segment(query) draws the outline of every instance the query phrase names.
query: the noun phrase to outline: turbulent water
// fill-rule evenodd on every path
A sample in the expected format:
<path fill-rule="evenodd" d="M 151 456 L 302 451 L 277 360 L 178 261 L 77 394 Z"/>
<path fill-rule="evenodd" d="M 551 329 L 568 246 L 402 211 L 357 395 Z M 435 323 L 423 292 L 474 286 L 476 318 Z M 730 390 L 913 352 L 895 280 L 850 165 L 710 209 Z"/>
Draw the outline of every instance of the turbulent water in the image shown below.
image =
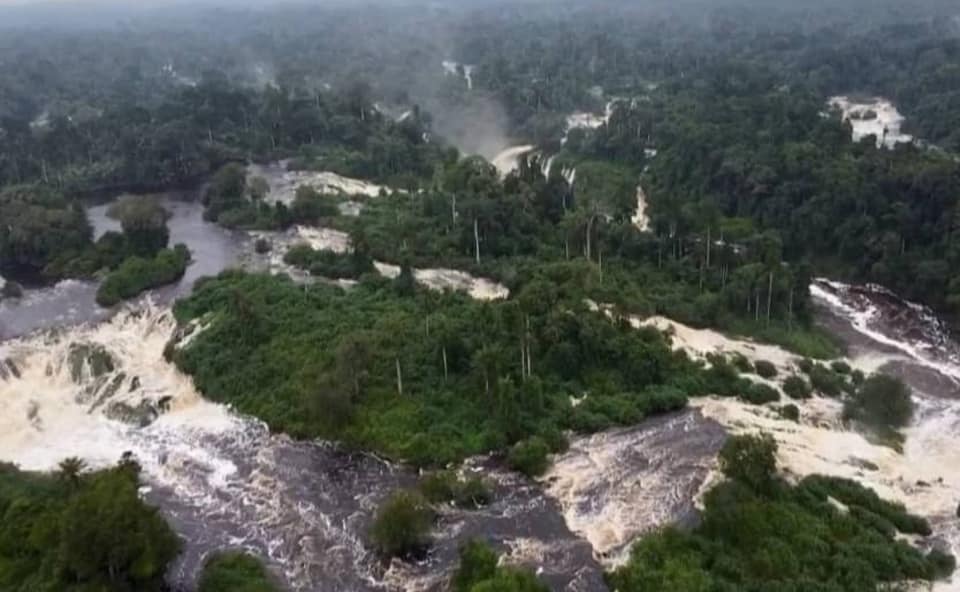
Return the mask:
<path fill-rule="evenodd" d="M 246 548 L 262 556 L 293 591 L 440 590 L 455 565 L 458 545 L 475 536 L 492 541 L 508 562 L 533 568 L 556 590 L 589 592 L 605 590 L 602 569 L 623 562 L 631 540 L 666 523 L 693 521 L 698 497 L 714 481 L 716 455 L 728 432 L 766 430 L 780 441 L 780 462 L 790 475 L 825 473 L 855 478 L 931 520 L 936 533 L 921 545 L 945 545 L 960 552 L 960 528 L 955 516 L 960 490 L 960 348 L 931 311 L 877 287 L 856 287 L 820 280 L 812 287 L 821 322 L 848 342 L 850 362 L 867 372 L 881 369 L 902 376 L 917 393 L 918 412 L 901 455 L 841 426 L 837 402 L 816 399 L 802 406 L 801 423 L 785 422 L 770 410 L 727 400 L 700 400 L 687 411 L 656 418 L 635 427 L 575 439 L 542 481 L 535 483 L 504 470 L 495 458 L 472 459 L 461 470 L 483 474 L 494 483 L 495 503 L 474 513 L 445 507 L 436 528 L 434 549 L 423 562 L 382 564 L 369 550 L 366 532 L 376 507 L 392 490 L 415 483 L 416 475 L 403 467 L 326 442 L 297 442 L 270 433 L 263 424 L 200 398 L 191 381 L 162 358 L 170 340 L 183 340 L 168 309 L 171 300 L 188 292 L 195 279 L 237 263 L 256 269 L 283 271 L 281 254 L 295 242 L 346 252 L 350 237 L 323 229 L 299 229 L 270 237 L 278 248 L 256 260 L 252 236 L 244 238 L 203 222 L 199 204 L 165 196 L 173 241 L 188 243 L 196 260 L 182 283 L 157 291 L 134 305 L 104 312 L 93 303 L 95 285 L 71 281 L 0 303 L 0 459 L 34 470 L 52 470 L 64 457 L 79 456 L 94 467 L 109 466 L 129 451 L 143 464 L 147 500 L 158 505 L 185 542 L 185 550 L 169 577 L 174 585 L 190 587 L 209 553 L 226 548 Z M 695 330 L 662 318 L 635 320 L 671 332 L 675 345 L 701 357 L 719 350 L 772 361 L 784 372 L 794 371 L 798 358 L 777 348 L 729 339 L 715 332 Z M 436 289 L 463 289 L 480 298 L 506 297 L 497 285 L 450 270 L 416 270 L 417 280 Z M 97 235 L 116 227 L 103 206 L 89 210 Z M 944 590 L 960 590 L 960 582 L 937 584 Z M 399 270 L 379 263 L 384 276 Z"/>
<path fill-rule="evenodd" d="M 171 244 L 184 243 L 190 248 L 193 260 L 181 281 L 153 292 L 152 296 L 157 303 L 168 303 L 190 292 L 195 281 L 201 277 L 214 275 L 237 262 L 240 240 L 236 234 L 202 220 L 203 207 L 199 202 L 197 193 L 158 194 L 155 199 L 172 214 L 168 222 Z M 114 314 L 115 310 L 101 308 L 95 300 L 98 285 L 94 282 L 71 280 L 65 280 L 50 288 L 25 290 L 24 297 L 0 301 L 0 340 L 28 334 L 37 330 L 105 320 Z M 88 208 L 88 215 L 96 237 L 110 230 L 119 230 L 119 223 L 107 216 L 108 204 Z"/>
<path fill-rule="evenodd" d="M 901 131 L 905 119 L 888 99 L 877 98 L 866 101 L 855 100 L 844 96 L 838 96 L 830 99 L 828 104 L 832 108 L 840 110 L 844 121 L 850 121 L 853 132 L 853 140 L 858 142 L 867 137 L 874 136 L 878 147 L 892 148 L 901 143 L 911 143 L 915 138 Z"/>

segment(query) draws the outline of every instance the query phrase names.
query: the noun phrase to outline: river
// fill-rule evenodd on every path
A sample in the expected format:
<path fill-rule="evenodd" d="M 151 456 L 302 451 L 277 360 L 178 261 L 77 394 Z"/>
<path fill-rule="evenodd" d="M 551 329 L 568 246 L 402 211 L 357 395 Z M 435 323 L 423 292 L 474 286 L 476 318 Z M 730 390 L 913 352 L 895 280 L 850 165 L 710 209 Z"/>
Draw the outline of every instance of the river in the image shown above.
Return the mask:
<path fill-rule="evenodd" d="M 937 538 L 924 544 L 945 544 L 957 551 L 960 538 L 954 513 L 960 494 L 960 396 L 960 349 L 930 311 L 877 288 L 857 288 L 821 281 L 814 286 L 819 321 L 847 341 L 852 362 L 863 369 L 884 369 L 902 376 L 917 392 L 919 411 L 901 456 L 831 422 L 813 418 L 817 402 L 804 409 L 805 423 L 797 427 L 733 402 L 697 401 L 690 409 L 628 428 L 576 439 L 541 482 L 532 482 L 504 470 L 495 458 L 470 459 L 461 470 L 482 474 L 494 484 L 495 502 L 473 513 L 445 507 L 436 528 L 434 549 L 423 562 L 383 564 L 368 550 L 367 528 L 377 505 L 396 488 L 413 484 L 418 476 L 404 467 L 327 442 L 299 442 L 272 433 L 260 422 L 203 399 L 190 380 L 162 358 L 169 341 L 183 341 L 168 307 L 172 300 L 189 292 L 196 278 L 216 273 L 248 257 L 251 238 L 204 223 L 195 195 L 169 194 L 157 196 L 171 212 L 171 239 L 189 245 L 196 260 L 181 283 L 153 292 L 135 305 L 101 311 L 93 301 L 96 285 L 69 281 L 0 305 L 0 459 L 34 470 L 51 470 L 66 456 L 80 456 L 94 467 L 108 466 L 129 450 L 144 467 L 144 495 L 161 510 L 185 542 L 184 552 L 169 576 L 172 584 L 189 589 L 210 552 L 238 547 L 258 553 L 293 591 L 439 590 L 455 565 L 458 545 L 473 537 L 487 538 L 513 563 L 533 568 L 556 590 L 587 592 L 606 590 L 602 570 L 622 562 L 632 539 L 667 523 L 695 521 L 697 498 L 715 475 L 714 459 L 728 432 L 760 427 L 774 432 L 782 444 L 781 462 L 796 475 L 815 471 L 854 477 L 931 519 Z M 115 227 L 101 205 L 89 211 L 98 234 Z M 704 341 L 690 331 L 677 333 L 677 344 L 691 346 Z M 748 344 L 742 347 L 774 358 L 776 353 Z M 728 343 L 714 334 L 710 347 Z M 864 460 L 879 468 L 868 472 Z"/>

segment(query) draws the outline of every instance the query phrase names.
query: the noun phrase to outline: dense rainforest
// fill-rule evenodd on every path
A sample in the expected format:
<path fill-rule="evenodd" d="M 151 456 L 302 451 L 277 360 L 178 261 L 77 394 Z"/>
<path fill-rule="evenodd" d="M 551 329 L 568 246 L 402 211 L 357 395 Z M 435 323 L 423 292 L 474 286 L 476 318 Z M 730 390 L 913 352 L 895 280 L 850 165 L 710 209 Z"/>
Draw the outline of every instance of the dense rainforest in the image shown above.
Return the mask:
<path fill-rule="evenodd" d="M 925 1 L 907 9 L 893 2 L 815 3 L 801 7 L 732 0 L 713 4 L 566 0 L 553 3 L 467 2 L 438 5 L 140 8 L 67 16 L 55 28 L 12 10 L 0 34 L 0 275 L 33 286 L 67 278 L 100 280 L 97 302 L 108 307 L 182 278 L 193 256 L 184 245 L 170 245 L 169 214 L 148 198 L 124 197 L 109 212 L 122 228 L 95 238 L 85 207 L 116 195 L 203 185 L 204 220 L 238 232 L 282 233 L 298 226 L 325 227 L 350 237 L 346 253 L 295 245 L 280 258 L 315 281 L 235 270 L 201 280 L 173 309 L 181 330 L 164 354 L 205 396 L 295 438 L 336 440 L 427 472 L 416 490 L 398 492 L 383 502 L 368 536 L 381 557 L 419 558 L 428 552 L 438 506 L 481 508 L 492 500 L 487 484 L 441 470 L 483 453 L 534 480 L 575 435 L 592 434 L 682 409 L 697 396 L 734 397 L 798 422 L 800 402 L 815 396 L 840 404 L 844 423 L 897 450 L 914 411 L 910 390 L 898 380 L 819 361 L 839 356 L 840 345 L 815 324 L 809 287 L 816 276 L 880 283 L 957 321 L 960 312 L 960 16 L 950 2 Z M 911 546 L 903 538 L 931 534 L 931 524 L 851 481 L 813 475 L 787 483 L 777 471 L 776 444 L 766 436 L 731 437 L 718 460 L 726 479 L 708 493 L 698 526 L 657 532 L 636 543 L 626 564 L 606 574 L 611 589 L 632 591 L 868 590 L 902 581 L 942 579 L 955 569 L 952 556 Z M 47 476 L 0 465 L 0 590 L 159 590 L 181 544 L 158 512 L 139 498 L 140 469 L 129 456 L 116 467 L 90 472 L 75 458 Z M 655 315 L 779 344 L 804 358 L 788 375 L 768 361 L 718 355 L 703 362 L 673 349 L 672 337 L 647 324 Z M 464 544 L 448 588 L 460 592 L 547 590 L 534 573 L 504 566 L 484 541 Z M 833 95 L 888 98 L 898 106 L 916 142 L 885 146 L 883 137 L 854 142 L 852 124 L 827 105 Z M 279 162 L 292 174 L 330 172 L 383 185 L 380 197 L 363 199 L 301 187 L 289 203 L 273 200 L 268 182 L 249 173 L 248 164 Z M 209 558 L 198 583 L 200 592 L 271 592 L 282 588 L 258 558 L 228 550 Z M 421 286 L 417 273 L 445 267 L 498 281 L 510 296 L 486 302 Z M 518 143 L 532 145 L 511 172 L 491 165 L 498 152 Z M 574 113 L 593 113 L 590 126 L 570 123 Z M 279 247 L 260 237 L 257 253 Z"/>

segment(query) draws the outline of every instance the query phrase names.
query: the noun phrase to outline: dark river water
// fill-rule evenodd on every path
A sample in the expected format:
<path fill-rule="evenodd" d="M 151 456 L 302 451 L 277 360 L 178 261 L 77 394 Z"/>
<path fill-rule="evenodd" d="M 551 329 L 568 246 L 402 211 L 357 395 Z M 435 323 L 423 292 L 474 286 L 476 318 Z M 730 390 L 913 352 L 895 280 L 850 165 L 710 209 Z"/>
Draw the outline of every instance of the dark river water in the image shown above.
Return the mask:
<path fill-rule="evenodd" d="M 259 422 L 203 400 L 188 380 L 163 360 L 163 348 L 178 333 L 168 305 L 188 292 L 197 279 L 241 263 L 250 239 L 204 222 L 196 194 L 158 195 L 170 213 L 171 243 L 186 243 L 195 259 L 181 283 L 154 292 L 137 306 L 103 310 L 94 303 L 94 283 L 66 282 L 0 304 L 0 458 L 34 470 L 52 469 L 65 456 L 81 456 L 97 467 L 115 462 L 125 450 L 134 453 L 144 467 L 145 497 L 159 506 L 185 542 L 184 552 L 169 576 L 172 584 L 189 590 L 207 556 L 221 549 L 248 549 L 262 556 L 292 591 L 441 590 L 456 561 L 458 546 L 473 537 L 488 540 L 513 563 L 533 568 L 555 590 L 590 592 L 606 590 L 601 562 L 623 554 L 632 538 L 668 522 L 696 520 L 693 500 L 712 469 L 713 460 L 726 437 L 725 430 L 693 409 L 651 420 L 635 427 L 578 439 L 542 484 L 505 471 L 496 458 L 471 459 L 460 470 L 483 475 L 494 486 L 495 502 L 478 511 L 443 508 L 434 531 L 434 548 L 422 562 L 383 564 L 369 549 L 367 530 L 377 505 L 394 490 L 414 484 L 418 476 L 405 467 L 324 442 L 298 442 L 271 433 Z M 937 456 L 937 446 L 953 449 L 958 419 L 958 349 L 931 312 L 881 291 L 822 282 L 814 289 L 821 322 L 848 342 L 853 357 L 877 359 L 877 366 L 902 375 L 922 396 L 917 428 L 934 435 L 919 441 L 938 463 L 931 468 L 949 476 L 960 469 Z M 71 372 L 70 356 L 78 346 L 98 346 L 113 357 L 115 369 L 107 376 Z M 88 210 L 98 235 L 117 227 L 103 205 Z M 949 530 L 944 519 L 935 522 L 946 542 L 956 543 L 956 528 Z M 957 479 L 948 479 L 941 494 L 948 496 Z M 129 422 L 130 410 L 149 421 Z"/>

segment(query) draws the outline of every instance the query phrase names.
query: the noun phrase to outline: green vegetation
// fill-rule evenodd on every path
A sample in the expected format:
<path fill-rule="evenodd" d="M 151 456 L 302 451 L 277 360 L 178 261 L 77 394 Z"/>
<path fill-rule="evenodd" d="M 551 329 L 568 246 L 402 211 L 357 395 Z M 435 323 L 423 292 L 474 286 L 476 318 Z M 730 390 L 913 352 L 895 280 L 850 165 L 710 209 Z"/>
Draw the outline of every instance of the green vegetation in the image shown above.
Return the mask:
<path fill-rule="evenodd" d="M 451 581 L 451 592 L 548 592 L 549 588 L 537 579 L 535 575 L 529 571 L 499 566 L 497 554 L 485 543 L 474 540 L 463 545 L 460 550 L 460 564 Z"/>
<path fill-rule="evenodd" d="M 289 250 L 283 259 L 285 263 L 308 271 L 313 275 L 333 279 L 358 279 L 365 274 L 375 272 L 372 259 L 361 250 L 355 250 L 349 254 L 340 254 L 330 251 L 317 251 L 306 245 L 296 245 Z"/>
<path fill-rule="evenodd" d="M 779 408 L 779 412 L 781 417 L 787 420 L 795 422 L 799 422 L 800 418 L 800 410 L 796 405 L 792 404 L 788 404 L 783 406 Z"/>
<path fill-rule="evenodd" d="M 757 360 L 754 364 L 754 368 L 757 374 L 762 378 L 771 379 L 777 376 L 778 372 L 776 366 L 771 362 L 764 360 Z"/>
<path fill-rule="evenodd" d="M 483 479 L 477 476 L 463 478 L 453 471 L 448 470 L 429 473 L 420 479 L 419 490 L 428 501 L 435 504 L 442 503 L 452 503 L 463 508 L 477 508 L 489 504 L 493 498 L 493 494 L 488 485 Z"/>
<path fill-rule="evenodd" d="M 145 259 L 135 256 L 125 260 L 120 266 L 108 275 L 100 286 L 97 293 L 97 303 L 105 307 L 113 306 L 124 300 L 135 297 L 147 290 L 175 282 L 182 278 L 190 261 L 190 251 L 183 245 L 177 245 L 171 250 L 165 249 L 159 252 L 151 259 Z"/>
<path fill-rule="evenodd" d="M 508 301 L 480 303 L 459 294 L 442 294 L 421 290 L 399 293 L 390 281 L 370 275 L 348 292 L 327 285 L 299 286 L 286 279 L 230 272 L 199 283 L 193 296 L 176 304 L 175 313 L 181 323 L 201 318 L 208 327 L 181 350 L 170 351 L 175 363 L 191 376 L 206 396 L 263 419 L 273 428 L 296 436 L 338 439 L 422 466 L 442 466 L 473 454 L 506 450 L 515 443 L 535 435 L 543 440 L 534 449 L 563 448 L 563 429 L 591 432 L 616 425 L 631 425 L 647 416 L 683 408 L 687 396 L 710 393 L 703 369 L 684 355 L 673 352 L 665 337 L 653 329 L 637 329 L 587 308 L 580 293 L 571 289 L 568 296 L 546 278 L 534 278 Z M 589 393 L 583 404 L 573 408 L 569 399 Z"/>
<path fill-rule="evenodd" d="M 398 491 L 385 501 L 378 510 L 370 532 L 371 539 L 380 553 L 386 557 L 410 557 L 422 554 L 430 544 L 429 534 L 434 518 L 434 513 L 426 499 L 418 493 L 407 491 Z"/>
<path fill-rule="evenodd" d="M 91 245 L 92 229 L 82 208 L 76 203 L 49 188 L 18 186 L 0 190 L 0 241 L 0 271 L 9 279 L 41 276 L 51 267 L 77 256 Z"/>
<path fill-rule="evenodd" d="M 913 415 L 914 407 L 910 388 L 900 380 L 886 375 L 874 375 L 865 380 L 862 384 L 849 399 L 845 408 L 845 415 L 850 419 L 864 422 L 872 426 L 879 427 L 901 428 L 907 426 Z"/>
<path fill-rule="evenodd" d="M 82 463 L 74 458 L 63 463 L 58 475 L 41 475 L 21 472 L 10 466 L 0 466 L 0 589 L 12 592 L 34 592 L 38 590 L 128 592 L 132 591 L 157 592 L 163 591 L 166 568 L 179 552 L 180 543 L 156 510 L 143 504 L 138 493 L 138 468 L 128 461 L 113 469 L 94 473 L 84 473 Z"/>
<path fill-rule="evenodd" d="M 798 400 L 809 399 L 812 395 L 812 389 L 808 382 L 801 376 L 796 375 L 792 375 L 785 380 L 782 386 L 784 392 L 789 398 Z"/>
<path fill-rule="evenodd" d="M 896 537 L 896 533 L 921 534 L 930 532 L 926 521 L 908 514 L 902 506 L 881 500 L 875 493 L 851 481 L 817 476 L 806 478 L 793 487 L 776 478 L 776 444 L 767 436 L 739 436 L 727 443 L 721 456 L 722 467 L 730 480 L 714 488 L 706 497 L 702 523 L 689 533 L 670 528 L 637 542 L 627 565 L 609 574 L 610 587 L 625 592 L 661 590 L 704 592 L 715 590 L 821 590 L 829 592 L 874 592 L 879 586 L 910 580 L 932 580 L 948 576 L 954 569 L 954 558 L 935 551 L 926 555 Z M 829 500 L 838 501 L 847 508 L 842 510 Z"/>
<path fill-rule="evenodd" d="M 548 445 L 542 438 L 533 437 L 516 444 L 511 448 L 507 458 L 508 465 L 513 469 L 530 477 L 536 477 L 545 473 L 549 466 L 548 456 L 550 452 Z"/>
<path fill-rule="evenodd" d="M 169 231 L 166 224 L 170 215 L 153 198 L 142 196 L 126 196 L 121 198 L 109 208 L 108 215 L 120 221 L 127 246 L 126 250 L 129 254 L 144 257 L 150 257 L 167 246 L 169 239 Z"/>
<path fill-rule="evenodd" d="M 780 401 L 780 393 L 774 388 L 766 384 L 760 383 L 751 383 L 748 387 L 743 389 L 740 395 L 741 398 L 753 404 L 758 405 Z"/>
<path fill-rule="evenodd" d="M 258 558 L 242 552 L 231 552 L 214 555 L 206 562 L 198 584 L 198 592 L 280 592 L 280 587 L 273 583 L 272 579 L 263 564 Z"/>

